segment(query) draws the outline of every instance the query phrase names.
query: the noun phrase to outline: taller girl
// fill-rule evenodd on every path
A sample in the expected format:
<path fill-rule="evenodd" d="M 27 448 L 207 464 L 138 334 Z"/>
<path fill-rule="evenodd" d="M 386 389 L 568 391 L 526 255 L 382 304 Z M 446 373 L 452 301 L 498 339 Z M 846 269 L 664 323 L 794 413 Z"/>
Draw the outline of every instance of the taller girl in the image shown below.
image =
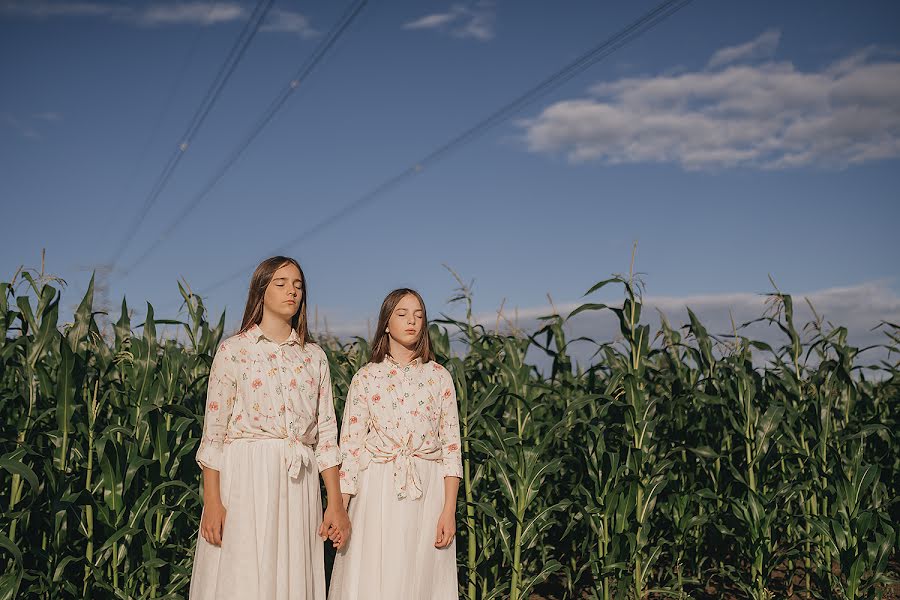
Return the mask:
<path fill-rule="evenodd" d="M 458 411 L 453 381 L 448 371 L 434 361 L 423 300 L 416 291 L 404 288 L 391 291 L 382 304 L 372 348 L 371 361 L 353 376 L 344 410 L 341 437 L 342 464 L 339 478 L 345 503 L 349 502 L 353 536 L 345 550 L 337 553 L 328 600 L 458 600 L 455 542 L 455 519 L 456 501 L 462 470 Z"/>
<path fill-rule="evenodd" d="M 211 368 L 203 435 L 196 457 L 204 472 L 204 506 L 190 589 L 190 600 L 325 600 L 324 550 L 323 539 L 330 538 L 335 547 L 342 547 L 349 536 L 349 520 L 341 500 L 337 466 L 340 462 L 329 366 L 324 351 L 309 340 L 306 310 L 306 282 L 298 262 L 280 255 L 263 261 L 253 274 L 240 332 L 220 344 Z M 328 493 L 328 505 L 323 518 L 318 476 L 320 471 Z"/>

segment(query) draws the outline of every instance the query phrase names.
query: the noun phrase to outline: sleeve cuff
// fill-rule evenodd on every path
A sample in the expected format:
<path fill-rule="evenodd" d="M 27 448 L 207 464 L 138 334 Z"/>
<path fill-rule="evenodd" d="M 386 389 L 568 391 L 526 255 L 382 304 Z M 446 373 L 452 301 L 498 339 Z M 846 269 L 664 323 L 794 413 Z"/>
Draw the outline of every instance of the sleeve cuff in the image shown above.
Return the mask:
<path fill-rule="evenodd" d="M 319 472 L 321 472 L 327 469 L 341 464 L 340 450 L 336 445 L 326 450 L 321 450 L 317 449 L 315 453 Z"/>
<path fill-rule="evenodd" d="M 447 477 L 449 476 L 461 478 L 462 480 L 463 474 L 462 464 L 460 459 L 456 459 L 454 460 L 446 461 L 442 464 L 441 471 L 443 477 Z"/>
<path fill-rule="evenodd" d="M 357 491 L 357 487 L 355 479 L 350 479 L 343 470 L 341 472 L 340 485 L 341 493 L 343 494 L 356 495 Z"/>
<path fill-rule="evenodd" d="M 221 472 L 223 463 L 224 450 L 221 443 L 202 442 L 197 452 L 196 459 L 197 463 L 202 467 L 204 467 Z"/>

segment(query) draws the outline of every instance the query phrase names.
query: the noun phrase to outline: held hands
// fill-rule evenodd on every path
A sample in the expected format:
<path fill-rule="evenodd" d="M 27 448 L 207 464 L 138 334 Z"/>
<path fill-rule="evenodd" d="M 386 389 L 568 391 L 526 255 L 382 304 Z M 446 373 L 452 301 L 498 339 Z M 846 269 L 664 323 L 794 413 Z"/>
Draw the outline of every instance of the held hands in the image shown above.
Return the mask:
<path fill-rule="evenodd" d="M 203 538 L 209 543 L 216 546 L 220 546 L 222 542 L 226 515 L 226 510 L 221 501 L 215 501 L 211 502 L 207 502 L 204 506 L 201 518 L 201 524 L 200 531 Z"/>
<path fill-rule="evenodd" d="M 438 520 L 436 534 L 436 540 L 434 546 L 437 548 L 448 548 L 455 536 L 455 511 L 444 509 L 441 514 Z"/>
<path fill-rule="evenodd" d="M 335 549 L 340 550 L 344 548 L 349 541 L 351 533 L 351 524 L 347 512 L 342 503 L 330 502 L 329 503 L 324 513 L 324 517 L 318 533 L 323 541 L 327 539 L 331 540 Z"/>

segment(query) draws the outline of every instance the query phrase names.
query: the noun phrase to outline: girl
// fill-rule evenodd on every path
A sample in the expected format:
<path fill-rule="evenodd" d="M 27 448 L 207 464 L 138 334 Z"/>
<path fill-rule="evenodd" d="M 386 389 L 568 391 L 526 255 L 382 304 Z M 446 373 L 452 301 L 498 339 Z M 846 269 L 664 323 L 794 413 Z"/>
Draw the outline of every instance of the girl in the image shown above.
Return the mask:
<path fill-rule="evenodd" d="M 459 424 L 455 390 L 450 374 L 435 362 L 429 339 L 424 303 L 417 292 L 405 288 L 392 291 L 383 302 L 373 343 L 371 361 L 356 373 L 351 384 L 343 416 L 340 481 L 344 502 L 349 504 L 354 533 L 346 549 L 337 553 L 328 600 L 458 600 L 455 527 L 456 500 L 462 471 Z"/>
<path fill-rule="evenodd" d="M 297 261 L 278 255 L 262 262 L 253 274 L 240 332 L 222 343 L 214 357 L 210 374 L 203 435 L 196 457 L 203 470 L 204 504 L 189 593 L 190 600 L 325 600 L 324 549 L 322 540 L 329 538 L 337 549 L 349 540 L 350 522 L 341 500 L 337 466 L 340 462 L 329 367 L 324 351 L 309 340 L 305 279 Z M 323 517 L 317 473 L 321 472 L 328 494 L 327 509 Z"/>

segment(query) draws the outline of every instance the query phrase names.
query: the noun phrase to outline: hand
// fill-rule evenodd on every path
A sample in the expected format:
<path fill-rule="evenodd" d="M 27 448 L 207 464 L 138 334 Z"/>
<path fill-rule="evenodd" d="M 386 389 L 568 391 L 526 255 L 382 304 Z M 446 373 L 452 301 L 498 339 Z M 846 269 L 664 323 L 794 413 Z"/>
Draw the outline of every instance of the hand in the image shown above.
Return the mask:
<path fill-rule="evenodd" d="M 202 514 L 200 532 L 204 539 L 209 543 L 216 546 L 220 546 L 222 542 L 224 531 L 224 526 L 227 512 L 223 504 L 219 501 L 205 503 Z"/>
<path fill-rule="evenodd" d="M 436 540 L 434 546 L 437 548 L 444 548 L 449 547 L 455 536 L 455 511 L 444 510 L 441 514 L 438 520 L 436 534 Z"/>
<path fill-rule="evenodd" d="M 330 539 L 335 549 L 340 550 L 344 548 L 349 541 L 351 533 L 351 525 L 348 514 L 341 503 L 330 503 L 325 511 L 323 520 L 318 533 L 322 540 Z"/>

